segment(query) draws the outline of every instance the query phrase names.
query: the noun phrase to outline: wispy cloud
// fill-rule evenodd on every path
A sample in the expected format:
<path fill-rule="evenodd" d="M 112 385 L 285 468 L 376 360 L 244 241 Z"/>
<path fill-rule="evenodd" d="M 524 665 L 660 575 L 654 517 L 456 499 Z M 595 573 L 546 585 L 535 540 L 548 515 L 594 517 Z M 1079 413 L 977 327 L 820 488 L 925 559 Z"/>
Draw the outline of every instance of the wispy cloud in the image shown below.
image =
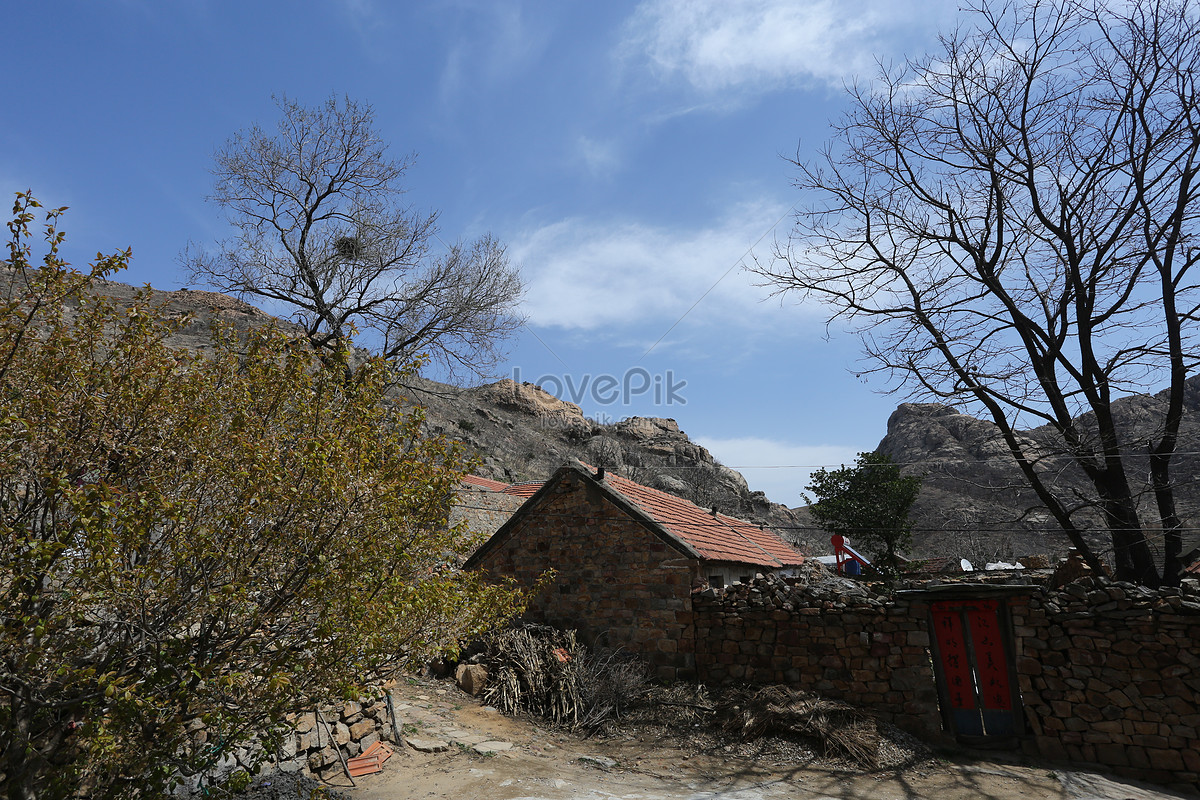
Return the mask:
<path fill-rule="evenodd" d="M 438 15 L 451 19 L 452 32 L 439 89 L 444 103 L 454 101 L 461 92 L 511 83 L 537 65 L 550 41 L 553 23 L 547 16 L 530 14 L 519 0 L 481 2 L 477 0 L 453 0 L 436 6 Z"/>
<path fill-rule="evenodd" d="M 356 36 L 363 56 L 378 64 L 384 64 L 392 58 L 394 51 L 394 33 L 391 16 L 386 9 L 374 0 L 337 0 L 336 4 L 341 11 L 346 23 Z"/>
<path fill-rule="evenodd" d="M 523 268 L 528 287 L 524 309 L 535 325 L 586 330 L 648 322 L 669 326 L 709 292 L 691 315 L 735 320 L 748 325 L 761 325 L 774 304 L 760 302 L 766 295 L 739 266 L 754 243 L 761 242 L 753 253 L 769 257 L 772 244 L 771 229 L 777 222 L 786 233 L 788 207 L 766 200 L 739 205 L 711 227 L 696 230 L 653 226 L 631 221 L 610 222 L 573 218 L 547 225 L 510 238 L 510 254 Z"/>
<path fill-rule="evenodd" d="M 339 0 L 338 4 L 350 18 L 368 28 L 377 26 L 379 20 L 379 11 L 374 0 Z"/>
<path fill-rule="evenodd" d="M 699 436 L 694 440 L 709 450 L 718 460 L 742 473 L 752 490 L 765 492 L 770 500 L 793 507 L 805 504 L 802 495 L 812 470 L 821 467 L 832 467 L 853 462 L 858 450 L 851 446 L 830 444 L 812 445 L 796 444 L 757 437 L 722 438 Z"/>
<path fill-rule="evenodd" d="M 523 72 L 537 62 L 548 41 L 548 31 L 538 23 L 537 18 L 524 13 L 521 3 L 514 2 L 505 4 L 487 3 L 482 8 L 491 10 L 486 28 L 489 33 L 485 40 L 489 42 L 486 52 L 485 74 L 494 78 L 504 78 Z"/>
<path fill-rule="evenodd" d="M 621 161 L 618 148 L 615 142 L 598 140 L 587 136 L 581 136 L 577 139 L 576 146 L 578 155 L 586 167 L 589 173 L 596 177 L 604 177 L 609 175 L 620 166 Z"/>
<path fill-rule="evenodd" d="M 872 74 L 877 58 L 900 57 L 915 38 L 931 41 L 933 32 L 953 19 L 958 4 L 949 0 L 746 0 L 644 0 L 628 21 L 621 53 L 628 59 L 645 63 L 662 80 L 681 79 L 703 93 L 720 93 L 731 89 L 761 91 L 819 82 L 838 86 L 857 75 Z"/>

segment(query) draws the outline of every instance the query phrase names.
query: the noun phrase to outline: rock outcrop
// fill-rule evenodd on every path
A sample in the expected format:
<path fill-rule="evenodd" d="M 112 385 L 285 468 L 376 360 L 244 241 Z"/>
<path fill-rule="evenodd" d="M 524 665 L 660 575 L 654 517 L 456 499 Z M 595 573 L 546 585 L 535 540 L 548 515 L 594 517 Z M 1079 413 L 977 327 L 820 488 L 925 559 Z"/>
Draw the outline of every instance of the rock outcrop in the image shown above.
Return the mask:
<path fill-rule="evenodd" d="M 464 388 L 415 377 L 397 392 L 396 400 L 424 406 L 427 430 L 463 442 L 480 460 L 477 474 L 509 483 L 546 480 L 560 465 L 577 458 L 720 511 L 768 525 L 785 526 L 784 535 L 805 515 L 769 501 L 762 492 L 751 492 L 742 475 L 719 464 L 705 448 L 691 441 L 675 419 L 632 417 L 606 425 L 586 417 L 578 405 L 560 399 L 532 383 L 504 379 L 483 386 Z M 167 341 L 171 346 L 202 352 L 211 350 L 211 325 L 216 322 L 241 332 L 271 323 L 302 336 L 300 328 L 238 299 L 212 292 L 183 289 L 171 292 L 151 290 L 148 299 L 171 316 L 191 315 L 191 321 Z M 138 288 L 108 280 L 99 284 L 100 291 L 120 302 L 132 302 Z"/>
<path fill-rule="evenodd" d="M 561 400 L 533 384 L 505 379 L 479 387 L 461 388 L 417 378 L 404 391 L 411 400 L 424 406 L 429 430 L 460 440 L 481 457 L 477 474 L 509 483 L 544 480 L 564 463 L 576 458 L 697 503 L 706 508 L 717 506 L 722 513 L 784 528 L 779 532 L 788 534 L 805 515 L 769 501 L 762 492 L 752 492 L 741 474 L 718 463 L 707 449 L 691 441 L 674 418 L 631 417 L 607 425 L 585 417 L 578 405 Z"/>
<path fill-rule="evenodd" d="M 1009 560 L 1030 553 L 1064 554 L 1068 542 L 1029 486 L 995 425 L 939 404 L 904 403 L 892 414 L 878 450 L 904 466 L 904 473 L 924 475 L 922 492 L 914 508 L 916 556 L 946 555 L 949 542 L 956 555 L 975 561 Z M 1136 491 L 1142 490 L 1143 519 L 1154 519 L 1153 499 L 1145 485 L 1149 471 L 1144 444 L 1160 435 L 1166 404 L 1165 394 L 1128 396 L 1115 402 L 1114 413 L 1126 441 L 1142 445 L 1126 453 L 1128 473 Z M 1200 488 L 1193 479 L 1200 465 L 1200 378 L 1188 380 L 1183 421 L 1173 471 L 1177 484 L 1177 504 L 1187 529 L 1200 525 Z M 1042 457 L 1043 471 L 1050 475 L 1055 491 L 1065 498 L 1091 497 L 1096 493 L 1084 474 L 1062 452 L 1056 432 L 1049 425 L 1021 432 L 1020 439 L 1027 452 Z M 1078 517 L 1096 532 L 1088 537 L 1101 552 L 1111 547 L 1099 513 L 1084 509 Z M 1185 551 L 1200 544 L 1194 533 L 1185 536 Z M 1091 428 L 1089 415 L 1081 415 L 1079 425 L 1085 431 Z"/>

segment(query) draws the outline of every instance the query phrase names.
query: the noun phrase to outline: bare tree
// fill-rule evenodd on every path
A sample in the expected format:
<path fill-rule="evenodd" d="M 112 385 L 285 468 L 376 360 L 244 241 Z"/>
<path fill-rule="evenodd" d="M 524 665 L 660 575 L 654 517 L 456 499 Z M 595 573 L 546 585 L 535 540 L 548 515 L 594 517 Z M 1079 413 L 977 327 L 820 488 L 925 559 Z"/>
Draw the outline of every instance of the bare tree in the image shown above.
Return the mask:
<path fill-rule="evenodd" d="M 800 164 L 798 186 L 820 200 L 799 215 L 795 233 L 775 263 L 755 268 L 778 290 L 822 299 L 860 331 L 870 367 L 893 380 L 893 389 L 982 407 L 998 427 L 1033 491 L 1095 570 L 1101 564 L 1082 536 L 1096 517 L 1111 535 L 1117 576 L 1149 585 L 1178 581 L 1181 535 L 1171 468 L 1183 410 L 1186 377 L 1196 368 L 1197 288 L 1190 273 L 1200 254 L 1196 246 L 1200 157 L 1200 33 L 1194 8 L 1187 0 L 1133 0 L 1109 5 L 1081 0 L 990 3 L 972 10 L 972 24 L 942 38 L 938 54 L 882 71 L 876 83 L 851 90 L 852 106 L 817 164 Z M 1152 438 L 1132 439 L 1113 416 L 1114 399 L 1166 385 L 1169 399 Z M 1088 492 L 1082 496 L 1057 489 L 1054 476 L 1065 456 L 1087 477 Z M 1019 429 L 1048 423 L 1057 440 L 1053 448 L 1021 438 Z M 1148 474 L 1137 474 L 1133 456 L 1149 462 Z M 1162 542 L 1162 572 L 1152 552 Z"/>
<path fill-rule="evenodd" d="M 255 125 L 233 136 L 215 155 L 213 197 L 237 233 L 212 254 L 191 246 L 182 259 L 192 279 L 228 292 L 280 302 L 295 309 L 294 316 L 317 351 L 332 352 L 348 344 L 355 329 L 363 333 L 371 346 L 388 359 L 408 359 L 422 352 L 453 376 L 465 372 L 484 375 L 501 357 L 500 345 L 522 322 L 515 309 L 524 288 L 501 243 L 488 235 L 469 243 L 458 242 L 435 254 L 433 244 L 438 238 L 437 213 L 420 213 L 404 202 L 402 180 L 413 159 L 391 160 L 375 126 L 372 106 L 334 97 L 311 109 L 282 97 L 275 99 L 282 115 L 274 133 Z"/>

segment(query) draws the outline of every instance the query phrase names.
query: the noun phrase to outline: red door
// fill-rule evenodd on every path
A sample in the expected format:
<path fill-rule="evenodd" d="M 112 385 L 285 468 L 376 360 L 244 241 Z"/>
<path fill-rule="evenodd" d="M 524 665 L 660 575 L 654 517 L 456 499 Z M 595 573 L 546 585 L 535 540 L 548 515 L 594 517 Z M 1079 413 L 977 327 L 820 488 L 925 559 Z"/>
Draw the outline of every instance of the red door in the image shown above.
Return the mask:
<path fill-rule="evenodd" d="M 939 600 L 932 603 L 931 610 L 934 644 L 935 671 L 943 713 L 958 737 L 1011 737 L 1019 732 L 1016 709 L 1019 696 L 1013 679 L 1015 672 L 1007 628 L 1007 618 L 1003 604 L 996 600 Z"/>

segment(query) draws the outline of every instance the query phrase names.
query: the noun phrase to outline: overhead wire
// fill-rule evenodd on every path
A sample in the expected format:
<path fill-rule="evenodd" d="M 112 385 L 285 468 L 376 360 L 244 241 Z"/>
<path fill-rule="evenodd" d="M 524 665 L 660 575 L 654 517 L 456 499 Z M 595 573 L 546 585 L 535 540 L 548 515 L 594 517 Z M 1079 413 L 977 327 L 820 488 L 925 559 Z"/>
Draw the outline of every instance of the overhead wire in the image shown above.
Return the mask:
<path fill-rule="evenodd" d="M 928 527 L 920 526 L 909 528 L 913 532 L 945 533 L 954 531 L 996 533 L 1056 533 L 1061 531 L 1057 528 L 1044 529 L 1020 527 L 1008 527 L 950 526 Z M 1185 527 L 1166 530 L 1154 528 L 1150 529 L 1117 529 L 1101 528 L 1094 531 L 1097 535 L 1107 535 L 1114 532 L 1135 532 L 1139 531 L 1148 536 L 1154 534 L 1156 538 L 1163 538 L 1168 533 L 1177 531 L 1183 533 L 1200 533 L 1200 527 Z M 818 525 L 780 525 L 741 519 L 737 520 L 752 526 L 774 530 L 808 531 L 818 533 L 828 533 L 828 530 Z M 539 516 L 553 518 L 571 519 L 600 522 L 607 518 L 599 515 L 583 515 L 575 513 L 540 511 Z M 688 526 L 718 529 L 727 529 L 728 525 L 714 519 L 713 523 L 689 521 Z M 504 510 L 485 506 L 477 506 L 455 503 L 455 508 L 462 509 L 505 513 Z M 888 528 L 865 527 L 849 529 L 860 533 L 893 530 Z"/>

